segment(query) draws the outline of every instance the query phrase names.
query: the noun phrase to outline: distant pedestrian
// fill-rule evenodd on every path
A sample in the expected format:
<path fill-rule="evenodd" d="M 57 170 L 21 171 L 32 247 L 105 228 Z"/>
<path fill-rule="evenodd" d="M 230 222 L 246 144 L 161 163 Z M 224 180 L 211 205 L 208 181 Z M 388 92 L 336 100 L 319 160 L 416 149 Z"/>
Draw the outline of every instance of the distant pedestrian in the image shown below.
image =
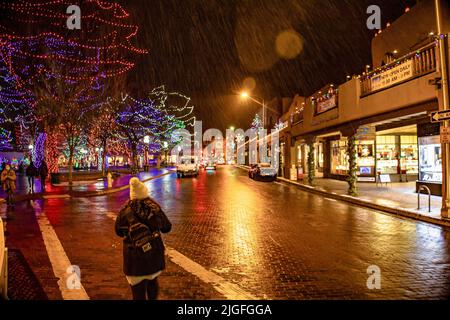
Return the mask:
<path fill-rule="evenodd" d="M 3 189 L 6 192 L 7 196 L 6 201 L 8 206 L 13 205 L 14 205 L 13 200 L 14 202 L 13 196 L 16 189 L 16 175 L 14 171 L 9 164 L 7 164 L 1 174 L 1 181 Z"/>
<path fill-rule="evenodd" d="M 28 178 L 29 189 L 33 194 L 34 192 L 34 181 L 35 177 L 39 175 L 38 169 L 35 166 L 32 160 L 31 159 L 30 164 L 27 168 L 25 174 L 26 172 L 27 180 Z"/>
<path fill-rule="evenodd" d="M 48 167 L 45 160 L 43 160 L 40 167 L 39 172 L 41 183 L 41 191 L 44 192 L 45 192 L 45 187 L 46 179 L 48 175 Z"/>
<path fill-rule="evenodd" d="M 160 234 L 170 232 L 172 226 L 169 220 L 158 204 L 149 197 L 149 193 L 147 187 L 135 177 L 130 180 L 130 199 L 120 211 L 115 224 L 115 230 L 117 235 L 124 238 L 123 243 L 123 269 L 131 288 L 134 300 L 156 300 L 158 295 L 159 288 L 157 278 L 165 268 L 164 245 Z"/>

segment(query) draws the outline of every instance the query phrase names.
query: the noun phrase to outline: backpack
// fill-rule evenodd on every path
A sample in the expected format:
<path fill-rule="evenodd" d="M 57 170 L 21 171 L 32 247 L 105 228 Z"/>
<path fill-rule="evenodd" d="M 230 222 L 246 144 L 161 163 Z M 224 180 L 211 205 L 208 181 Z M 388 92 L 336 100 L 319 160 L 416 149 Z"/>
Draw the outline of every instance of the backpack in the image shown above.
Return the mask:
<path fill-rule="evenodd" d="M 141 222 L 137 220 L 137 219 L 133 213 L 128 218 L 129 223 L 128 232 L 128 236 L 130 240 L 133 247 L 137 249 L 141 249 L 145 253 L 149 252 L 152 248 L 151 242 L 160 236 L 160 233 L 158 231 L 152 232 L 148 226 Z"/>

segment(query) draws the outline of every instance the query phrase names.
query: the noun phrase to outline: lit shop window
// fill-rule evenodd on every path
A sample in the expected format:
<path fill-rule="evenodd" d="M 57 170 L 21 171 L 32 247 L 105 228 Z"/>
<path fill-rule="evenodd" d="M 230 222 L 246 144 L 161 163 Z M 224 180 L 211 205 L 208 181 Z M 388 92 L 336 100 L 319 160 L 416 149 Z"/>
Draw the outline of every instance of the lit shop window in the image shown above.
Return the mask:
<path fill-rule="evenodd" d="M 419 156 L 420 154 L 419 163 L 419 177 L 420 181 L 442 182 L 442 157 L 441 146 L 439 136 L 433 136 L 429 137 L 419 137 Z"/>
<path fill-rule="evenodd" d="M 347 152 L 347 139 L 342 139 L 340 140 L 331 141 L 331 173 L 338 175 L 347 175 L 349 168 Z"/>
<path fill-rule="evenodd" d="M 401 136 L 401 166 L 402 170 L 405 170 L 407 174 L 418 174 L 418 151 L 417 136 L 413 135 L 411 136 Z"/>
<path fill-rule="evenodd" d="M 377 136 L 376 140 L 377 144 L 376 151 L 377 149 L 377 171 L 383 174 L 398 174 L 398 154 L 396 146 L 396 136 Z"/>
<path fill-rule="evenodd" d="M 367 141 L 356 141 L 357 147 L 357 159 L 358 175 L 362 177 L 368 177 L 375 176 L 375 168 L 374 145 L 374 140 L 369 140 Z"/>

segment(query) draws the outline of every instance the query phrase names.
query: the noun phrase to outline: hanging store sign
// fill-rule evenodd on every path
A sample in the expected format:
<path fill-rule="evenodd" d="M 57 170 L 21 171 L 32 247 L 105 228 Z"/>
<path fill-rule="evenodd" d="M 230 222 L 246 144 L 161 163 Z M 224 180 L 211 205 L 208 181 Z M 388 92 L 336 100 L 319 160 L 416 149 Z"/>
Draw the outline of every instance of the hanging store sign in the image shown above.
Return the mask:
<path fill-rule="evenodd" d="M 358 128 L 355 138 L 360 141 L 371 141 L 376 139 L 376 128 L 373 126 L 363 126 Z"/>
<path fill-rule="evenodd" d="M 334 93 L 332 96 L 325 100 L 320 101 L 320 99 L 317 103 L 316 113 L 318 114 L 323 113 L 336 107 L 337 107 L 337 97 Z"/>
<path fill-rule="evenodd" d="M 380 90 L 394 85 L 401 82 L 405 81 L 413 76 L 413 60 L 409 60 L 393 68 L 383 72 L 382 73 L 371 78 L 371 90 L 374 91 Z"/>

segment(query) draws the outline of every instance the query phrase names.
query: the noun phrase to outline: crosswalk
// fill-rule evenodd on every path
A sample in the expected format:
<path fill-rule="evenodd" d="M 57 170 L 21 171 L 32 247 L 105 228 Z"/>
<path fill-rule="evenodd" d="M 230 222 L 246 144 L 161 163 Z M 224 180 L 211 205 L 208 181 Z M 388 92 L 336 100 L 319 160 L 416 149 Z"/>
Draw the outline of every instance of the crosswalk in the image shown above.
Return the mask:
<path fill-rule="evenodd" d="M 171 247 L 166 247 L 166 254 L 171 261 L 198 278 L 204 282 L 213 286 L 217 292 L 218 292 L 228 299 L 233 300 L 255 300 L 258 298 L 238 286 L 238 285 L 231 283 L 226 280 L 212 271 L 208 270 Z M 107 212 L 107 216 L 115 221 L 117 214 L 111 212 Z"/>
<path fill-rule="evenodd" d="M 73 272 L 74 268 L 67 255 L 57 235 L 40 204 L 32 200 L 32 203 L 47 252 L 55 277 L 59 279 L 58 284 L 62 296 L 64 300 L 89 300 L 89 296 L 81 283 L 81 280 L 77 274 Z"/>

